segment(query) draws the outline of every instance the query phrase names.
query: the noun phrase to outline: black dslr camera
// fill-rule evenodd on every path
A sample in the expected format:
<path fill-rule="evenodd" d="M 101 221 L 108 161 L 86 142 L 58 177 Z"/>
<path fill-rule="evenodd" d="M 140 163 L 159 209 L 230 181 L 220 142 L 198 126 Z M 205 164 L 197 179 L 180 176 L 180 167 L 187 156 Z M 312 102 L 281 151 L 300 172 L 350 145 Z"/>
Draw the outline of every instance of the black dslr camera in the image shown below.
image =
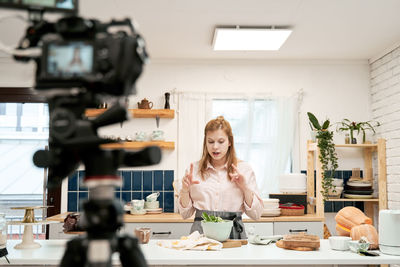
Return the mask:
<path fill-rule="evenodd" d="M 45 23 L 41 26 L 53 30 L 41 38 L 43 50 L 41 58 L 37 60 L 36 89 L 41 90 L 60 88 L 67 88 L 82 87 L 97 93 L 103 93 L 115 96 L 123 96 L 132 93 L 133 86 L 142 71 L 142 67 L 147 59 L 144 40 L 134 30 L 130 20 L 115 21 L 105 24 L 95 20 L 89 20 L 78 17 L 66 17 L 51 25 Z M 107 32 L 110 27 L 124 26 L 130 29 L 130 34 L 124 31 L 113 33 Z M 27 40 L 37 38 L 33 36 L 27 36 Z"/>
<path fill-rule="evenodd" d="M 135 30 L 129 19 L 104 23 L 91 19 L 86 19 L 74 15 L 62 18 L 55 22 L 49 22 L 43 19 L 43 12 L 47 10 L 53 11 L 57 9 L 57 4 L 65 4 L 69 2 L 77 4 L 77 0 L 54 0 L 54 7 L 22 6 L 29 10 L 32 23 L 27 29 L 14 55 L 15 60 L 22 61 L 35 60 L 37 65 L 35 89 L 46 98 L 49 105 L 50 120 L 49 127 L 49 150 L 36 151 L 33 159 L 36 166 L 48 168 L 48 187 L 60 185 L 61 181 L 78 168 L 82 162 L 85 167 L 85 175 L 84 182 L 89 191 L 89 200 L 83 203 L 83 213 L 81 217 L 81 226 L 87 235 L 70 240 L 60 266 L 111 266 L 111 255 L 118 250 L 122 266 L 147 266 L 136 239 L 127 235 L 123 236 L 116 234 L 123 224 L 123 210 L 120 202 L 114 200 L 114 188 L 122 185 L 121 178 L 116 174 L 120 166 L 143 166 L 160 163 L 161 153 L 159 147 L 148 147 L 138 152 L 129 152 L 119 149 L 110 150 L 102 148 L 102 144 L 117 142 L 99 137 L 97 131 L 100 127 L 125 121 L 129 115 L 120 98 L 135 92 L 135 82 L 140 75 L 147 58 L 144 40 Z M 85 110 L 90 107 L 94 107 L 103 102 L 104 97 L 112 98 L 116 100 L 110 108 L 94 119 L 90 119 L 85 116 Z M 30 0 L 11 0 L 4 4 L 0 1 L 0 6 L 15 8 L 18 4 L 10 2 L 30 2 Z M 33 48 L 39 48 L 40 54 L 32 52 Z M 111 31 L 122 27 L 126 30 Z"/>

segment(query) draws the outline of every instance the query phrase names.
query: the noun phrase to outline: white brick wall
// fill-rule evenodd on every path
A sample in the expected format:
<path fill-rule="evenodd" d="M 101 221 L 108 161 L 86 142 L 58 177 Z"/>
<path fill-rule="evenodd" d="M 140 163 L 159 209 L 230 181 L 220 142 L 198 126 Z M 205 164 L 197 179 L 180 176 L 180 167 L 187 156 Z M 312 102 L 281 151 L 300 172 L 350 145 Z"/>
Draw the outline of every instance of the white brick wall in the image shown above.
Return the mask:
<path fill-rule="evenodd" d="M 378 135 L 387 140 L 387 175 L 388 205 L 389 209 L 400 209 L 400 45 L 388 54 L 370 63 L 371 73 L 371 99 L 372 119 L 380 122 L 382 126 L 378 128 Z"/>

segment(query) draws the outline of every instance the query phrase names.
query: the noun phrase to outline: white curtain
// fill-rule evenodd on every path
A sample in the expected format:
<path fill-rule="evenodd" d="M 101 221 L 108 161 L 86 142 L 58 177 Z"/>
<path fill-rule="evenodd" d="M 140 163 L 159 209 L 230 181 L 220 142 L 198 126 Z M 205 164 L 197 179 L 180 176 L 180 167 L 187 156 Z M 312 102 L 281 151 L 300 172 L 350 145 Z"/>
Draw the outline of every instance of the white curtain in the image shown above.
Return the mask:
<path fill-rule="evenodd" d="M 259 181 L 260 190 L 263 197 L 267 197 L 269 193 L 279 193 L 279 181 L 278 176 L 288 171 L 295 139 L 296 128 L 298 117 L 299 95 L 290 97 L 281 97 L 273 98 L 274 102 L 275 117 L 272 121 L 271 127 L 273 139 L 270 151 L 267 152 L 271 155 L 266 157 L 267 161 L 266 164 L 267 168 L 264 168 L 264 174 L 262 174 L 263 179 L 260 179 L 261 183 Z M 265 123 L 271 123 L 271 121 L 269 121 Z"/>
<path fill-rule="evenodd" d="M 208 117 L 207 107 L 209 103 L 207 100 L 206 94 L 194 93 L 185 93 L 176 93 L 178 97 L 178 147 L 177 145 L 178 156 L 177 177 L 178 181 L 174 184 L 180 189 L 180 182 L 185 173 L 185 170 L 189 167 L 191 162 L 200 160 L 202 154 L 203 136 L 204 128 L 206 123 L 209 119 Z"/>
<path fill-rule="evenodd" d="M 197 93 L 175 92 L 178 102 L 178 160 L 176 189 L 180 188 L 181 180 L 191 162 L 199 160 L 201 156 L 205 125 L 213 116 L 222 115 L 230 121 L 233 128 L 235 128 L 235 123 L 232 123 L 242 111 L 228 104 L 223 110 L 213 110 L 213 100 L 220 99 L 240 99 L 247 102 L 249 107 L 243 114 L 247 114 L 245 120 L 247 125 L 240 124 L 236 125 L 237 129 L 233 130 L 235 135 L 246 132 L 245 142 L 238 151 L 239 158 L 249 162 L 255 171 L 260 192 L 263 197 L 268 197 L 269 193 L 279 193 L 279 175 L 289 171 L 295 138 L 296 128 L 298 118 L 299 94 L 289 97 L 251 96 L 244 94 L 229 95 Z M 254 103 L 259 100 L 268 100 L 259 106 Z M 220 103 L 214 107 L 220 107 Z"/>

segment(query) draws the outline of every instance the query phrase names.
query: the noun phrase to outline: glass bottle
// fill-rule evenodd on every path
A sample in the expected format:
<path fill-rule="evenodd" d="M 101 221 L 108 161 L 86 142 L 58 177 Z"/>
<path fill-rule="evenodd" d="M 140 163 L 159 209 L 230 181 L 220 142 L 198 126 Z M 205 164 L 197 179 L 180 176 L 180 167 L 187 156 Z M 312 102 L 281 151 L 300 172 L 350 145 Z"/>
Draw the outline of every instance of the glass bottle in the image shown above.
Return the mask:
<path fill-rule="evenodd" d="M 349 134 L 345 134 L 345 144 L 350 144 L 350 139 Z"/>

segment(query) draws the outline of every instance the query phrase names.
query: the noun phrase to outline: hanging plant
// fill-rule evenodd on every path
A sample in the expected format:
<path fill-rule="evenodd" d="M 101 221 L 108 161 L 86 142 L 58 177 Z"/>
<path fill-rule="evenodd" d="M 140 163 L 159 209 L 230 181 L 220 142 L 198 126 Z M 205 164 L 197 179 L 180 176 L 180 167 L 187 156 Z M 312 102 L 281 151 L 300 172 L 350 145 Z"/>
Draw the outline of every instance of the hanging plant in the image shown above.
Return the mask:
<path fill-rule="evenodd" d="M 334 188 L 335 188 L 332 184 L 335 172 L 338 167 L 337 159 L 338 160 L 333 139 L 333 132 L 328 129 L 330 125 L 330 121 L 328 119 L 324 121 L 321 125 L 315 115 L 308 111 L 307 115 L 311 124 L 317 132 L 317 145 L 320 151 L 319 159 L 321 163 L 322 167 L 322 191 L 321 191 L 324 201 L 328 198 L 329 190 L 331 189 L 335 192 Z"/>

